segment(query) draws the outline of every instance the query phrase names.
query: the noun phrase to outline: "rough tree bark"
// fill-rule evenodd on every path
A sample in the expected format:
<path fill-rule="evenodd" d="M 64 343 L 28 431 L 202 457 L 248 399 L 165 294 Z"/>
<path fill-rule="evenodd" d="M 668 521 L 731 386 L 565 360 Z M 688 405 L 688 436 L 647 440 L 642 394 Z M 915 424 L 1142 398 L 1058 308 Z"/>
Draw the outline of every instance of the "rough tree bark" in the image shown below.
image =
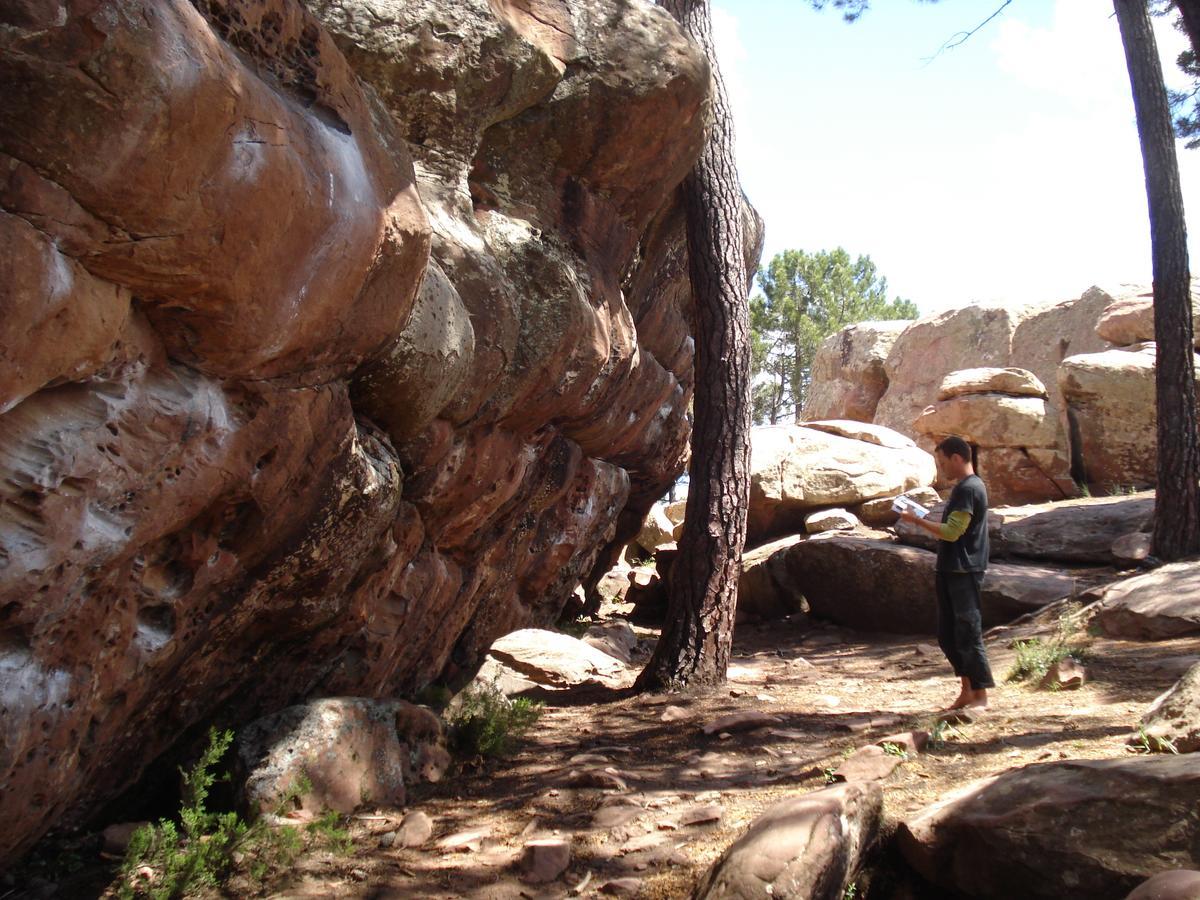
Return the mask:
<path fill-rule="evenodd" d="M 1154 554 L 1167 561 L 1200 552 L 1200 441 L 1197 434 L 1193 339 L 1186 229 L 1172 121 L 1158 52 L 1145 0 L 1113 0 L 1125 52 L 1143 157 L 1150 220 L 1153 270 L 1153 298 L 1156 346 L 1157 468 L 1156 510 L 1153 539 Z"/>
<path fill-rule="evenodd" d="M 659 0 L 704 49 L 712 66 L 714 81 L 712 132 L 697 164 L 682 186 L 687 218 L 690 278 L 696 305 L 696 380 L 689 491 L 684 528 L 670 578 L 667 619 L 652 658 L 637 681 L 639 691 L 702 686 L 724 681 L 729 659 L 742 552 L 745 540 L 750 478 L 750 349 L 741 192 L 735 164 L 733 124 L 712 41 L 710 13 L 707 0 Z"/>
<path fill-rule="evenodd" d="M 1200 56 L 1200 0 L 1173 0 L 1173 5 L 1180 15 L 1184 28 L 1194 51 Z"/>

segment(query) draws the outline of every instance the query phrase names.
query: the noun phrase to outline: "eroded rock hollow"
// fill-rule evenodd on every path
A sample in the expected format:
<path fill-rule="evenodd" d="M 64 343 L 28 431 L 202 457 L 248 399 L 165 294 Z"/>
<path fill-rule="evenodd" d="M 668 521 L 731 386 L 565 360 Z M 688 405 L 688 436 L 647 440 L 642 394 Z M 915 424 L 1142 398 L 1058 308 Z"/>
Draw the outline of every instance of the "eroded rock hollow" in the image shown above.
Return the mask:
<path fill-rule="evenodd" d="M 704 141 L 710 78 L 706 59 L 665 12 L 641 0 L 20 0 L 0 6 L 0 516 L 0 862 L 14 858 L 49 828 L 82 822 L 195 725 L 244 721 L 310 695 L 402 696 L 473 667 L 497 635 L 552 619 L 615 532 L 629 533 L 684 466 L 693 365 L 683 219 L 673 197 Z"/>

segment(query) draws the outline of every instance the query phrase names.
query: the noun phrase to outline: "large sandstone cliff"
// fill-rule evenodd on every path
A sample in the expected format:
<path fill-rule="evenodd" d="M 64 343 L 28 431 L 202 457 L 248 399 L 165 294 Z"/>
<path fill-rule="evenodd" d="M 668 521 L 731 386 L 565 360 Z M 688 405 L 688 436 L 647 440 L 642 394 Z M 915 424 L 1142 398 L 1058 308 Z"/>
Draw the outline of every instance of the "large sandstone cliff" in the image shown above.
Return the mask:
<path fill-rule="evenodd" d="M 666 13 L 644 0 L 18 0 L 0 6 L 0 495 L 0 861 L 13 858 L 49 827 L 81 821 L 193 727 L 214 720 L 236 723 L 310 694 L 401 695 L 471 667 L 498 634 L 551 619 L 619 526 L 626 531 L 680 471 L 687 444 L 692 355 L 682 216 L 672 199 L 703 141 L 709 86 L 707 62 Z"/>

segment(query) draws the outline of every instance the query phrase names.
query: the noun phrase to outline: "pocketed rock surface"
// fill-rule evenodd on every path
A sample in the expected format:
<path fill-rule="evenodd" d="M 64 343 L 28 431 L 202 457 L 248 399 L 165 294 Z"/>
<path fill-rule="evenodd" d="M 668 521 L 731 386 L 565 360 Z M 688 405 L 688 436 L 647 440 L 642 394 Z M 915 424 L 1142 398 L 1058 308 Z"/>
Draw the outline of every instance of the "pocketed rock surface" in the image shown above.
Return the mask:
<path fill-rule="evenodd" d="M 628 537 L 684 465 L 693 352 L 683 219 L 673 194 L 702 146 L 710 80 L 706 59 L 666 12 L 643 0 L 561 2 L 340 0 L 103 0 L 88 4 L 14 3 L 0 11 L 0 82 L 22 88 L 0 92 L 0 270 L 12 273 L 0 310 L 0 789 L 0 866 L 14 860 L 50 827 L 75 827 L 136 780 L 152 760 L 189 751 L 175 742 L 216 719 L 234 727 L 312 696 L 409 697 L 433 679 L 472 669 L 496 636 L 551 621 L 611 537 Z"/>

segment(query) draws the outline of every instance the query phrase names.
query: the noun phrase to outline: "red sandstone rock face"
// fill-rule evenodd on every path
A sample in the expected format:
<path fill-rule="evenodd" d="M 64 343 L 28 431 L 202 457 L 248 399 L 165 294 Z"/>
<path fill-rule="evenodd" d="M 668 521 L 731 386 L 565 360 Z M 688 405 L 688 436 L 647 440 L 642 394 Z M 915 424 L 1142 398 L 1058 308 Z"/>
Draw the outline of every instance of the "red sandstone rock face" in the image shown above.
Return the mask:
<path fill-rule="evenodd" d="M 686 451 L 692 356 L 682 220 L 672 194 L 699 151 L 709 81 L 705 60 L 665 12 L 642 0 L 451 0 L 74 0 L 7 4 L 0 16 L 0 345 L 0 787 L 0 862 L 14 858 L 51 825 L 80 823 L 192 727 L 217 719 L 234 726 L 312 695 L 398 696 L 473 667 L 499 634 L 552 619 L 618 526 L 626 530 L 679 473 Z"/>

